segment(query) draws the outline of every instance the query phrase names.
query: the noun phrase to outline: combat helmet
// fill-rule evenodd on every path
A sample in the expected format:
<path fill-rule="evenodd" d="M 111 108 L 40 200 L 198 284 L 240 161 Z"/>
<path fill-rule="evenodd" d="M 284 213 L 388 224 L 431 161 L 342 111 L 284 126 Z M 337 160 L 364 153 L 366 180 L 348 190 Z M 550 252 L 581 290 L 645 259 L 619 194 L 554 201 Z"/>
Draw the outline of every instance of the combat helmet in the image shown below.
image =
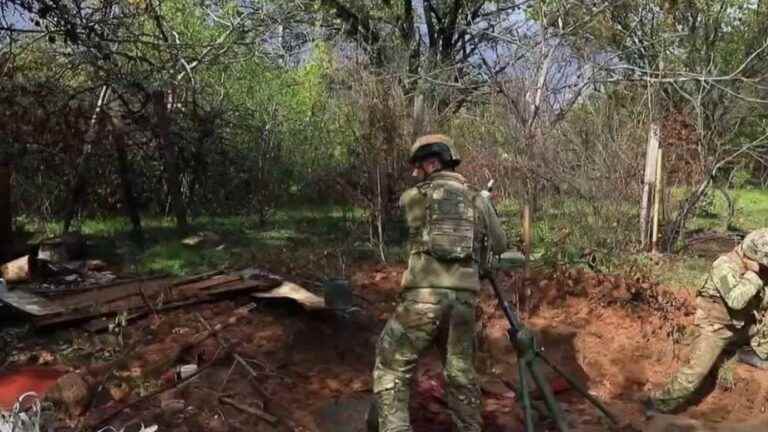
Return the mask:
<path fill-rule="evenodd" d="M 442 134 L 430 134 L 419 137 L 412 146 L 410 152 L 410 162 L 415 163 L 429 156 L 438 156 L 445 165 L 453 169 L 461 163 L 461 158 L 451 138 Z"/>
<path fill-rule="evenodd" d="M 743 255 L 750 259 L 756 261 L 762 265 L 768 266 L 768 228 L 764 228 L 753 231 L 746 236 L 741 244 L 741 247 Z"/>

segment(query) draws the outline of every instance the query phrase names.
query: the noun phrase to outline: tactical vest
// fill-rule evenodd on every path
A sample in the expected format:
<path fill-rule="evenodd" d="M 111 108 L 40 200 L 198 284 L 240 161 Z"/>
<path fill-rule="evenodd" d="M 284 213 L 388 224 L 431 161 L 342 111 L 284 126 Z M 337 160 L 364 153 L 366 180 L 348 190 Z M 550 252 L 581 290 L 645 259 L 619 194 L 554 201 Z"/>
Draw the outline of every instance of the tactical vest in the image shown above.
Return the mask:
<path fill-rule="evenodd" d="M 441 261 L 465 261 L 472 259 L 475 248 L 475 230 L 477 222 L 477 210 L 474 204 L 476 193 L 466 185 L 456 181 L 434 180 L 419 184 L 419 190 L 424 194 L 426 199 L 424 224 L 421 231 L 420 249 L 424 252 Z"/>

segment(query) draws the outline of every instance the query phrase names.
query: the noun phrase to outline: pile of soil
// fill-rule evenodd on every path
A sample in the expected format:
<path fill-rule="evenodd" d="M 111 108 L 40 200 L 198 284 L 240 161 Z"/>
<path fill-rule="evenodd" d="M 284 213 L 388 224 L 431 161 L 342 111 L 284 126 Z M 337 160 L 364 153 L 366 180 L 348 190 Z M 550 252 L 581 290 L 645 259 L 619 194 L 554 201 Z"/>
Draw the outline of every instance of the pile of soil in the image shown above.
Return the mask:
<path fill-rule="evenodd" d="M 596 274 L 577 269 L 561 268 L 551 273 L 522 280 L 516 275 L 508 274 L 503 285 L 509 298 L 520 292 L 522 314 L 529 326 L 537 331 L 546 355 L 585 385 L 592 394 L 600 398 L 617 416 L 640 430 L 661 430 L 648 425 L 640 403 L 650 389 L 660 387 L 688 357 L 691 342 L 695 336 L 693 325 L 693 299 L 688 292 L 671 292 L 653 282 L 641 280 L 629 280 L 617 275 Z M 703 387 L 694 405 L 681 414 L 700 421 L 734 424 L 751 421 L 764 414 L 768 404 L 768 387 L 760 384 L 768 374 L 745 365 L 734 363 L 728 365 L 733 377 L 725 383 L 716 383 L 716 372 Z M 493 361 L 509 358 L 510 351 L 505 340 L 506 323 L 491 297 L 485 294 L 482 306 L 483 340 Z M 606 430 L 605 424 L 594 409 L 572 391 L 560 397 L 569 411 L 576 430 Z M 682 425 L 682 430 L 710 430 L 703 427 L 686 429 Z M 502 374 L 510 377 L 511 368 L 507 367 Z"/>

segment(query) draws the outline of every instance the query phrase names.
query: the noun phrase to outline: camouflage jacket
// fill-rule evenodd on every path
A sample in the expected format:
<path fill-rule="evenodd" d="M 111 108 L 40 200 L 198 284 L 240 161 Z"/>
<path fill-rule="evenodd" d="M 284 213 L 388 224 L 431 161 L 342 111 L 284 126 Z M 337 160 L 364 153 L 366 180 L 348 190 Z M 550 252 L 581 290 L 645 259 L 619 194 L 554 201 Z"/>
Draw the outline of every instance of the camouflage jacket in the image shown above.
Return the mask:
<path fill-rule="evenodd" d="M 719 257 L 713 264 L 709 277 L 700 290 L 699 295 L 703 297 L 720 298 L 728 308 L 734 311 L 740 311 L 751 304 L 756 304 L 752 300 L 760 296 L 764 284 L 761 276 L 754 272 L 746 269 L 742 260 L 736 252 L 732 251 Z"/>
<path fill-rule="evenodd" d="M 506 238 L 496 213 L 489 199 L 485 197 L 478 191 L 468 186 L 465 178 L 457 173 L 446 171 L 441 171 L 431 175 L 422 183 L 405 191 L 401 197 L 400 204 L 405 210 L 405 216 L 409 231 L 409 265 L 402 278 L 402 287 L 407 288 L 444 288 L 466 290 L 477 290 L 480 285 L 479 275 L 482 259 L 490 253 L 499 254 L 506 250 Z M 476 218 L 475 234 L 476 244 L 471 259 L 464 261 L 440 261 L 425 251 L 420 239 L 423 235 L 427 216 L 428 197 L 426 191 L 431 182 L 446 181 L 455 182 L 465 186 L 474 203 Z"/>

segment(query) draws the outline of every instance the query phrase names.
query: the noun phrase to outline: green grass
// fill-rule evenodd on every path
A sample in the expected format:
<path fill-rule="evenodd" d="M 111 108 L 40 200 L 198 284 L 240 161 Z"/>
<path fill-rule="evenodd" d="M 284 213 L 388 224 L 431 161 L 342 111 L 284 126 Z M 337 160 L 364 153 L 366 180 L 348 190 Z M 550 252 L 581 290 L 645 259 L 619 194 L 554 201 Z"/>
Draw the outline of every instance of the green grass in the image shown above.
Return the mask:
<path fill-rule="evenodd" d="M 589 248 L 595 252 L 597 268 L 607 272 L 624 273 L 631 277 L 638 276 L 650 277 L 673 289 L 684 289 L 695 291 L 703 283 L 715 256 L 725 251 L 715 244 L 708 244 L 712 251 L 703 246 L 676 256 L 653 259 L 644 254 L 638 254 L 632 251 L 637 245 L 639 211 L 637 203 L 600 203 L 602 214 L 596 215 L 590 203 L 574 199 L 564 199 L 544 203 L 534 226 L 534 255 L 542 264 L 565 263 L 572 265 L 584 265 L 581 255 Z M 727 202 L 720 191 L 710 190 L 708 201 L 689 222 L 687 231 L 720 230 L 726 229 L 748 231 L 768 226 L 768 190 L 745 188 L 728 191 L 735 204 L 735 213 L 729 227 L 725 227 L 727 216 Z M 506 229 L 512 240 L 520 236 L 519 224 L 520 205 L 512 200 L 498 205 L 499 212 L 507 218 Z M 672 190 L 673 199 L 681 199 L 689 192 L 683 189 Z M 672 205 L 669 209 L 676 210 L 678 206 Z"/>
<path fill-rule="evenodd" d="M 748 231 L 768 226 L 768 191 L 762 189 L 746 188 L 747 189 L 730 190 L 728 192 L 735 204 L 735 212 L 730 228 Z M 709 200 L 705 200 L 705 204 L 688 226 L 690 230 L 717 229 L 724 229 L 727 215 L 727 201 L 719 191 L 713 190 L 708 192 Z"/>
<path fill-rule="evenodd" d="M 707 258 L 688 255 L 663 260 L 652 272 L 654 278 L 665 286 L 674 290 L 687 290 L 693 293 L 704 283 L 709 271 L 712 261 L 711 259 Z"/>
<path fill-rule="evenodd" d="M 747 232 L 768 226 L 768 191 L 760 189 L 746 188 L 727 191 L 734 203 L 735 213 L 730 225 L 726 227 L 727 215 L 727 201 L 721 192 L 714 190 L 710 190 L 704 204 L 687 226 L 688 231 L 697 231 L 714 230 L 718 231 L 731 230 Z M 680 256 L 665 260 L 655 271 L 658 280 L 664 284 L 674 289 L 687 289 L 693 292 L 703 284 L 712 262 L 719 253 L 725 252 L 725 250 L 717 250 L 718 245 L 713 245 L 711 250 L 704 244 L 699 244 L 695 251 L 690 250 Z M 675 191 L 680 194 L 685 191 Z"/>
<path fill-rule="evenodd" d="M 365 238 L 359 235 L 362 212 L 333 207 L 288 209 L 277 212 L 267 225 L 260 225 L 256 217 L 202 217 L 192 220 L 188 235 L 203 231 L 213 232 L 222 238 L 222 247 L 184 246 L 175 228 L 174 220 L 169 218 L 149 217 L 142 220 L 145 237 L 145 245 L 142 249 L 131 241 L 130 224 L 125 218 L 115 217 L 82 220 L 77 227 L 89 240 L 89 256 L 105 260 L 121 267 L 121 271 L 126 273 L 187 275 L 225 268 L 240 268 L 260 264 L 280 255 L 289 261 L 294 252 L 298 255 L 312 251 L 329 251 L 336 256 L 341 248 L 346 255 L 369 256 L 373 253 L 365 244 Z M 25 229 L 34 233 L 33 240 L 58 235 L 62 229 L 61 223 L 44 223 L 19 219 Z"/>
<path fill-rule="evenodd" d="M 143 250 L 130 241 L 130 223 L 123 217 L 114 217 L 82 220 L 77 228 L 87 235 L 91 244 L 90 255 L 119 265 L 122 272 L 186 275 L 222 268 L 238 268 L 269 263 L 281 259 L 296 269 L 312 270 L 323 275 L 332 275 L 349 271 L 358 259 L 375 259 L 379 254 L 369 246 L 367 228 L 362 211 L 348 208 L 315 206 L 285 209 L 276 212 L 267 225 L 260 225 L 256 217 L 201 217 L 193 219 L 189 232 L 212 231 L 223 238 L 223 248 L 188 247 L 181 244 L 172 219 L 152 216 L 143 220 L 146 241 Z M 625 252 L 636 234 L 636 210 L 633 203 L 600 203 L 601 214 L 595 214 L 591 202 L 559 200 L 551 202 L 545 202 L 534 227 L 534 255 L 542 263 L 564 262 L 574 265 L 584 264 L 582 256 L 585 250 L 592 249 L 596 258 L 595 265 L 603 271 L 650 275 L 666 285 L 681 289 L 697 289 L 707 272 L 713 257 L 683 255 L 659 261 L 645 259 L 643 255 L 629 255 Z M 757 189 L 742 189 L 730 192 L 737 205 L 732 227 L 747 231 L 768 225 L 768 192 Z M 689 230 L 722 229 L 727 204 L 719 192 L 714 192 L 706 211 L 698 213 L 688 226 Z M 511 200 L 498 205 L 510 241 L 515 245 L 519 238 L 519 205 Z M 389 262 L 402 262 L 407 256 L 404 246 L 404 230 L 391 228 L 385 253 Z M 60 234 L 61 223 L 45 223 L 18 218 L 19 222 L 39 239 Z M 677 189 L 673 195 L 680 196 L 686 191 Z"/>

